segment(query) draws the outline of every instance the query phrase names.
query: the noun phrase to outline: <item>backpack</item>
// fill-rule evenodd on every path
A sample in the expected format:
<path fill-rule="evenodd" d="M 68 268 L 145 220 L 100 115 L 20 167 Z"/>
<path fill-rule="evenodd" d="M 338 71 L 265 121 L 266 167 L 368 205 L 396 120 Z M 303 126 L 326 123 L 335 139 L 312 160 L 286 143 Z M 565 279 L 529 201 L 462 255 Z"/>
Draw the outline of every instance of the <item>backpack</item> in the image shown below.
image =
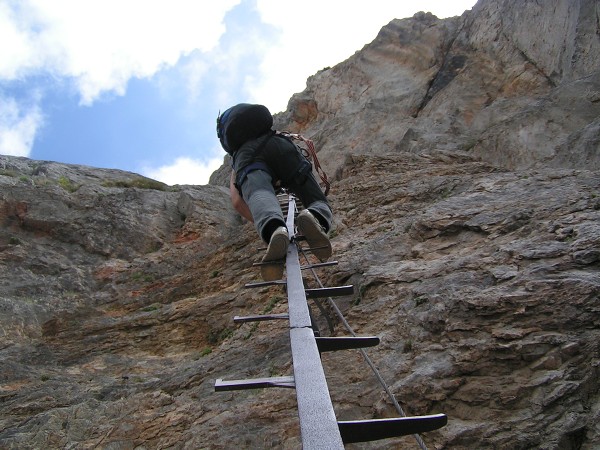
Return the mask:
<path fill-rule="evenodd" d="M 273 118 L 270 112 L 266 107 L 262 105 L 241 103 L 228 109 L 217 117 L 217 135 L 223 148 L 228 154 L 233 155 L 246 141 L 257 138 L 270 131 L 273 124 Z"/>

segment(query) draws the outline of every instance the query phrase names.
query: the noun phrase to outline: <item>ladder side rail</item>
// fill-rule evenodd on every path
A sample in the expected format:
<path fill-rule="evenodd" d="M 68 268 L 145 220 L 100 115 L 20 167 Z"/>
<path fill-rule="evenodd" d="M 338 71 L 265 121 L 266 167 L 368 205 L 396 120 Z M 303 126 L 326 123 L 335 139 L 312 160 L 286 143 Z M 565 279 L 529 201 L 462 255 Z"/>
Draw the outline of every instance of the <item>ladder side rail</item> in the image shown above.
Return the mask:
<path fill-rule="evenodd" d="M 288 306 L 290 322 L 290 337 L 295 385 L 302 442 L 304 450 L 322 449 L 332 450 L 345 448 L 342 439 L 330 396 L 311 322 L 302 276 L 297 246 L 293 239 L 289 243 L 286 261 Z M 286 225 L 291 236 L 295 235 L 294 226 L 295 198 L 290 195 Z"/>

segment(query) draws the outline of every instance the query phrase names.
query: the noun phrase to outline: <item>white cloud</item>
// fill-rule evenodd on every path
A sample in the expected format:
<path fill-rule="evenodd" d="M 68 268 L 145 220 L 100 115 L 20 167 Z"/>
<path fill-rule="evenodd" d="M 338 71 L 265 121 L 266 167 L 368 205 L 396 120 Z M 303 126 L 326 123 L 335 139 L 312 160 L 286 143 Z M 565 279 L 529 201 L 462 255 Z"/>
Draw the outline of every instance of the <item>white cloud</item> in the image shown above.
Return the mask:
<path fill-rule="evenodd" d="M 149 77 L 164 67 L 174 65 L 180 57 L 196 49 L 205 52 L 211 50 L 224 32 L 223 18 L 227 12 L 241 0 L 222 0 L 218 2 L 204 2 L 193 0 L 51 0 L 11 0 L 0 5 L 0 41 L 12 44 L 0 46 L 0 80 L 11 80 L 41 73 L 74 79 L 82 104 L 90 104 L 107 90 L 123 95 L 129 78 Z"/>
<path fill-rule="evenodd" d="M 419 10 L 430 10 L 440 17 L 460 14 L 474 4 L 476 0 L 424 0 L 417 2 L 390 0 L 370 0 L 366 2 L 349 2 L 345 0 L 254 0 L 266 30 L 255 23 L 238 23 L 240 15 L 223 41 L 225 14 L 243 0 L 223 0 L 216 2 L 195 0 L 0 0 L 0 87 L 33 86 L 37 83 L 68 82 L 78 92 L 81 104 L 90 105 L 105 92 L 124 95 L 129 79 L 150 77 L 179 62 L 188 84 L 190 100 L 196 100 L 205 93 L 208 85 L 212 90 L 209 95 L 225 108 L 237 101 L 254 101 L 266 104 L 274 113 L 283 110 L 292 94 L 304 90 L 306 78 L 327 66 L 332 66 L 347 58 L 373 39 L 381 28 L 394 18 L 411 16 Z M 12 100 L 4 101 L 0 96 L 0 152 L 28 156 L 43 118 L 39 106 L 32 106 L 31 96 L 23 106 Z M 170 184 L 205 184 L 211 172 L 222 164 L 219 157 L 206 162 L 190 158 L 179 158 L 171 165 L 147 171 L 150 176 Z M 249 59 L 260 63 L 262 75 L 258 77 L 246 70 Z M 182 56 L 192 54 L 193 58 L 182 60 Z"/>
<path fill-rule="evenodd" d="M 228 30 L 229 36 L 208 54 L 196 55 L 184 68 L 185 74 L 192 97 L 197 93 L 199 87 L 209 76 L 216 89 L 212 93 L 218 105 L 229 106 L 234 102 L 250 100 L 249 95 L 251 89 L 255 84 L 249 74 L 252 69 L 252 65 L 260 62 L 273 44 L 274 36 L 264 30 L 265 24 L 249 23 L 243 30 L 238 29 Z M 246 98 L 240 98 L 240 92 L 245 94 Z"/>
<path fill-rule="evenodd" d="M 164 166 L 157 168 L 146 168 L 141 172 L 148 177 L 160 181 L 169 185 L 183 184 L 198 185 L 203 185 L 208 183 L 211 174 L 221 166 L 223 162 L 223 157 L 213 158 L 206 162 L 186 157 L 179 157 L 170 165 Z"/>
<path fill-rule="evenodd" d="M 109 92 L 124 95 L 129 79 L 150 77 L 162 69 L 176 64 L 182 56 L 196 50 L 207 53 L 216 46 L 225 29 L 223 21 L 225 14 L 242 0 L 223 0 L 216 2 L 189 0 L 0 0 L 0 88 L 17 82 L 35 90 L 49 87 L 49 82 L 71 82 L 83 105 L 90 105 L 104 93 Z M 14 99 L 0 99 L 0 152 L 12 155 L 29 155 L 42 119 L 40 108 L 41 95 L 37 95 L 36 106 L 19 105 Z"/>
<path fill-rule="evenodd" d="M 32 65 L 31 58 L 31 49 L 27 34 L 20 29 L 20 24 L 7 3 L 0 3 L 0 40 L 3 44 L 0 48 L 0 79 L 11 79 L 15 78 L 20 68 L 26 67 Z"/>
<path fill-rule="evenodd" d="M 269 48 L 262 63 L 262 78 L 255 80 L 250 88 L 254 101 L 264 103 L 275 113 L 286 109 L 288 100 L 293 94 L 304 90 L 307 78 L 327 66 L 332 66 L 346 59 L 374 39 L 381 28 L 395 18 L 412 17 L 417 11 L 429 11 L 441 18 L 460 15 L 475 4 L 477 0 L 424 0 L 417 2 L 410 2 L 394 0 L 370 0 L 366 2 L 349 2 L 345 0 L 304 0 L 300 2 L 292 0 L 257 0 L 257 7 L 264 22 L 281 29 L 281 39 Z"/>
<path fill-rule="evenodd" d="M 0 154 L 15 156 L 29 156 L 35 137 L 36 132 L 43 122 L 43 116 L 37 106 L 32 106 L 26 109 L 20 107 L 14 99 L 0 97 Z"/>

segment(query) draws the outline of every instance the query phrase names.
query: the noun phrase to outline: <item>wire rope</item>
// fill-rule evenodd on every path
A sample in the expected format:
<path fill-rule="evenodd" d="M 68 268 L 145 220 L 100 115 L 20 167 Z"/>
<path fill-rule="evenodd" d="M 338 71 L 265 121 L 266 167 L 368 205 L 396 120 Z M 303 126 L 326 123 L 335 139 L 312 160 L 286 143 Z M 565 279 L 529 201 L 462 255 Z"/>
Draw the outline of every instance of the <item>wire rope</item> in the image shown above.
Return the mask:
<path fill-rule="evenodd" d="M 375 365 L 364 349 L 358 349 L 362 355 L 365 361 L 370 368 L 393 404 L 396 410 L 400 415 L 402 417 L 407 417 L 403 409 L 391 391 L 388 385 Z M 352 328 L 335 302 L 330 296 L 327 300 L 346 329 L 353 337 L 357 336 Z M 428 450 L 425 443 L 419 434 L 412 434 L 421 450 Z M 309 267 L 312 274 L 319 287 L 323 288 L 324 286 L 313 267 Z M 309 263 L 309 260 L 304 250 L 298 245 L 297 245 L 305 260 Z"/>

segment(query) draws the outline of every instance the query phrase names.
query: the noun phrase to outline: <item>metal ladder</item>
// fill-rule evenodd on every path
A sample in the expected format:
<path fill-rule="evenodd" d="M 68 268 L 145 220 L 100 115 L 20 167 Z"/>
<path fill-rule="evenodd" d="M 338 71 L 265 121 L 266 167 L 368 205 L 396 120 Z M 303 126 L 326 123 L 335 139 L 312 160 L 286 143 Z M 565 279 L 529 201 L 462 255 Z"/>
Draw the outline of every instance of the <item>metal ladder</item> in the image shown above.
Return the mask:
<path fill-rule="evenodd" d="M 353 291 L 352 285 L 327 288 L 305 289 L 302 276 L 302 270 L 337 264 L 337 261 L 301 266 L 299 256 L 301 237 L 295 234 L 295 215 L 297 211 L 296 198 L 291 194 L 287 194 L 287 207 L 282 206 L 287 215 L 286 225 L 290 234 L 290 241 L 285 262 L 286 280 L 246 284 L 246 287 L 262 287 L 272 285 L 283 285 L 287 287 L 288 313 L 235 317 L 234 322 L 241 323 L 268 320 L 288 320 L 293 368 L 293 376 L 276 377 L 240 380 L 230 380 L 216 379 L 215 392 L 272 387 L 295 388 L 296 392 L 302 445 L 305 450 L 322 449 L 326 450 L 343 449 L 346 443 L 363 442 L 414 434 L 421 448 L 426 448 L 418 433 L 436 430 L 447 424 L 446 414 L 380 419 L 337 421 L 320 357 L 321 352 L 370 347 L 380 344 L 377 336 L 359 337 L 354 335 L 346 337 L 322 337 L 315 333 L 315 326 L 310 314 L 307 299 L 312 299 L 351 295 Z M 397 409 L 404 414 L 394 399 Z"/>

